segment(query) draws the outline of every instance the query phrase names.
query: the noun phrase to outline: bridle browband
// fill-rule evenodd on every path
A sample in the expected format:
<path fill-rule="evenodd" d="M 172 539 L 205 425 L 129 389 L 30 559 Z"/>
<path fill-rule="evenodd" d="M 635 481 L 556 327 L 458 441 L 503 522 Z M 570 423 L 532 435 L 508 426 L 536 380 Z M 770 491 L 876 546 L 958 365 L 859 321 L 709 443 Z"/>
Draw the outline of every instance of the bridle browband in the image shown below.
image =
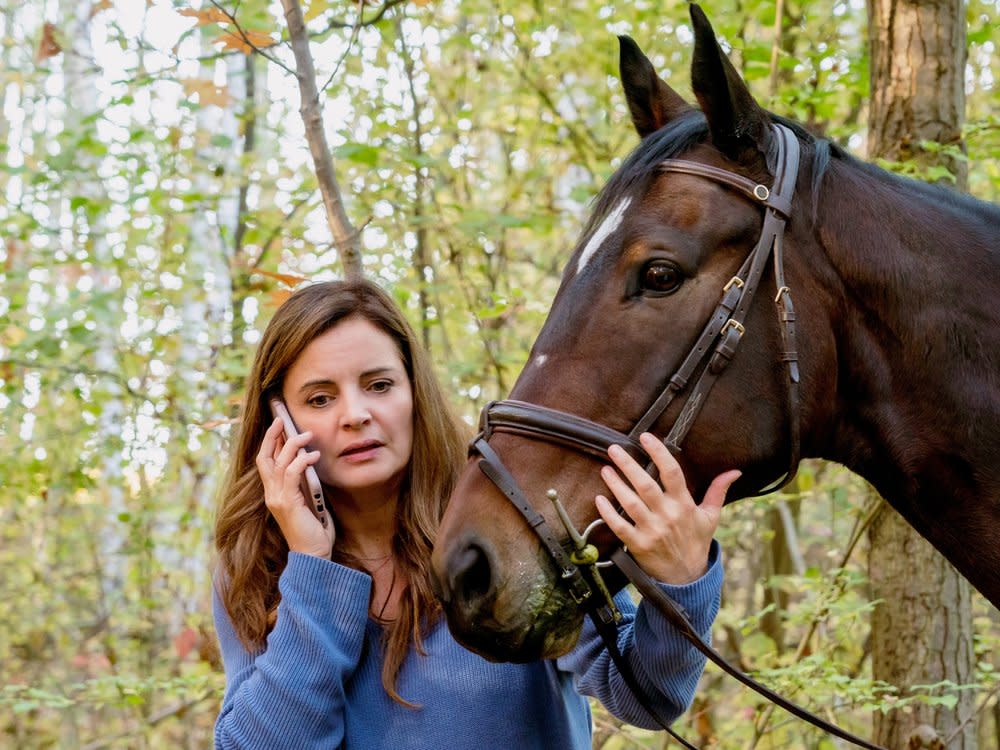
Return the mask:
<path fill-rule="evenodd" d="M 597 520 L 581 534 L 575 530 L 553 490 L 549 493 L 570 540 L 561 540 L 527 498 L 517 482 L 487 441 L 496 431 L 553 443 L 606 461 L 609 445 L 619 444 L 654 476 L 656 467 L 637 439 L 658 422 L 678 394 L 688 390 L 686 402 L 663 441 L 672 452 L 677 452 L 716 381 L 733 358 L 745 332 L 745 322 L 769 258 L 773 260 L 778 315 L 782 341 L 781 359 L 788 373 L 789 465 L 784 477 L 756 494 L 765 494 L 787 484 L 794 477 L 800 458 L 799 402 L 798 397 L 799 372 L 795 338 L 795 317 L 790 291 L 785 282 L 782 243 L 797 178 L 800 149 L 798 140 L 788 128 L 776 123 L 772 125 L 778 164 L 772 188 L 718 167 L 681 159 L 667 159 L 658 164 L 658 170 L 706 178 L 736 191 L 765 208 L 760 238 L 738 271 L 723 288 L 721 299 L 686 357 L 655 400 L 627 434 L 573 414 L 517 400 L 492 401 L 481 413 L 480 431 L 470 444 L 470 453 L 480 454 L 479 467 L 525 518 L 560 571 L 560 576 L 577 604 L 586 606 L 621 674 L 647 712 L 687 749 L 695 747 L 671 730 L 639 688 L 629 666 L 620 653 L 614 635 L 619 614 L 597 567 L 614 563 L 654 607 L 660 610 L 699 651 L 732 675 L 773 702 L 827 732 L 870 750 L 883 750 L 788 701 L 730 665 L 702 639 L 681 610 L 621 547 L 611 555 L 611 562 L 599 563 L 597 549 L 586 541 L 590 531 L 601 522 Z"/>

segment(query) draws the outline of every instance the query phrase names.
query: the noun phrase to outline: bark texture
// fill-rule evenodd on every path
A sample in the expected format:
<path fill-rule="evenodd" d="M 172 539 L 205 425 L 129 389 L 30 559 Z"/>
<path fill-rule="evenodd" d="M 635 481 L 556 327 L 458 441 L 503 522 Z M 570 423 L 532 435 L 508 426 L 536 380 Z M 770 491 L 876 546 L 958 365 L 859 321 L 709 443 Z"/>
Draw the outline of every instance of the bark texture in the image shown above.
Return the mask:
<path fill-rule="evenodd" d="M 919 170 L 938 165 L 949 168 L 958 187 L 965 188 L 967 171 L 964 163 L 922 146 L 926 141 L 960 147 L 965 104 L 964 83 L 966 25 L 963 0 L 868 0 L 871 82 L 869 156 L 915 163 Z M 869 569 L 873 599 L 879 601 L 872 618 L 873 677 L 897 686 L 905 697 L 913 686 L 949 681 L 959 684 L 972 683 L 974 672 L 970 586 L 940 554 L 887 505 L 871 525 Z M 885 714 L 875 713 L 875 741 L 891 749 L 938 748 L 973 750 L 977 747 L 974 692 L 961 691 L 955 708 L 918 703 Z"/>
<path fill-rule="evenodd" d="M 961 146 L 965 106 L 964 73 L 966 58 L 966 25 L 964 3 L 960 0 L 868 0 L 871 90 L 870 97 L 869 151 L 871 156 L 897 161 L 914 160 L 923 165 L 942 163 L 956 175 L 958 186 L 964 189 L 967 170 L 963 162 L 943 161 L 938 153 L 925 151 L 920 144 L 925 141 Z"/>

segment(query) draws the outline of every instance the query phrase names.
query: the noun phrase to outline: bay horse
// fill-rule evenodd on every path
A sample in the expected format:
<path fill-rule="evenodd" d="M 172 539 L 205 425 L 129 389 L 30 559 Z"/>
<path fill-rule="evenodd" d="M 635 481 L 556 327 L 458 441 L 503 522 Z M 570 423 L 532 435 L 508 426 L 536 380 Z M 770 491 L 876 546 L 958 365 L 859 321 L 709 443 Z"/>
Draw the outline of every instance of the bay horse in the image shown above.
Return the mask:
<path fill-rule="evenodd" d="M 487 451 L 504 464 L 543 525 L 561 528 L 545 492 L 554 488 L 578 530 L 597 518 L 594 496 L 607 491 L 598 477 L 602 451 L 580 449 L 622 438 L 645 419 L 654 434 L 684 436 L 670 441 L 695 499 L 702 496 L 712 477 L 735 467 L 744 472 L 728 498 L 746 497 L 794 470 L 800 455 L 839 462 L 867 480 L 991 602 L 1000 607 L 1000 208 L 945 189 L 889 174 L 760 106 L 722 50 L 703 11 L 691 5 L 695 41 L 690 80 L 700 108 L 693 107 L 657 76 L 651 63 L 631 39 L 620 37 L 620 74 L 630 114 L 641 141 L 601 191 L 529 357 L 507 400 L 486 411 Z M 575 646 L 584 610 L 561 578 L 551 552 L 481 466 L 482 451 L 475 451 L 457 484 L 437 536 L 432 565 L 438 591 L 455 638 L 489 658 L 516 661 L 556 657 Z M 714 329 L 711 346 L 727 361 L 697 357 L 697 368 L 683 370 L 733 286 L 745 284 L 745 263 L 773 215 L 784 225 L 773 246 L 777 262 L 759 275 L 760 290 L 739 322 Z M 774 200 L 780 135 L 800 154 L 790 204 Z M 591 535 L 602 555 L 616 542 L 604 528 Z M 649 408 L 671 389 L 679 394 L 661 413 Z M 690 396 L 706 371 L 714 382 Z"/>

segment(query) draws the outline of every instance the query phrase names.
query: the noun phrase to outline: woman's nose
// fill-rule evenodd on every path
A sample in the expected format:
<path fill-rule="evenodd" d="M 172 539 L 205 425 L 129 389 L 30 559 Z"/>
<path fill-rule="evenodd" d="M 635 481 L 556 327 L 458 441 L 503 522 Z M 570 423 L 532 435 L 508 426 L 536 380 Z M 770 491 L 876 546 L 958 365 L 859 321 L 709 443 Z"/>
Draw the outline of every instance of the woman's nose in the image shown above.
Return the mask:
<path fill-rule="evenodd" d="M 343 408 L 341 415 L 341 421 L 343 425 L 349 428 L 358 428 L 363 426 L 371 421 L 371 415 L 366 401 L 361 394 L 354 394 L 354 395 L 342 397 L 341 401 Z"/>

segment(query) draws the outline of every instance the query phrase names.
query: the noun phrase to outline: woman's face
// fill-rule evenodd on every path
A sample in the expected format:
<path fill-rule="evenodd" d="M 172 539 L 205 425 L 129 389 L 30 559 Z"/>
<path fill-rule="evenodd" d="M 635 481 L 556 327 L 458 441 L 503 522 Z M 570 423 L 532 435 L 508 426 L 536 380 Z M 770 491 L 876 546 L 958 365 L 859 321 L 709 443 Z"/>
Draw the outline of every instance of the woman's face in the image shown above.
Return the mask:
<path fill-rule="evenodd" d="M 284 380 L 283 397 L 299 430 L 314 432 L 309 447 L 320 451 L 321 457 L 315 467 L 323 483 L 350 496 L 384 493 L 395 497 L 411 456 L 413 441 L 413 401 L 411 384 L 399 351 L 393 339 L 365 318 L 358 316 L 345 319 L 311 342 L 290 367 Z"/>

